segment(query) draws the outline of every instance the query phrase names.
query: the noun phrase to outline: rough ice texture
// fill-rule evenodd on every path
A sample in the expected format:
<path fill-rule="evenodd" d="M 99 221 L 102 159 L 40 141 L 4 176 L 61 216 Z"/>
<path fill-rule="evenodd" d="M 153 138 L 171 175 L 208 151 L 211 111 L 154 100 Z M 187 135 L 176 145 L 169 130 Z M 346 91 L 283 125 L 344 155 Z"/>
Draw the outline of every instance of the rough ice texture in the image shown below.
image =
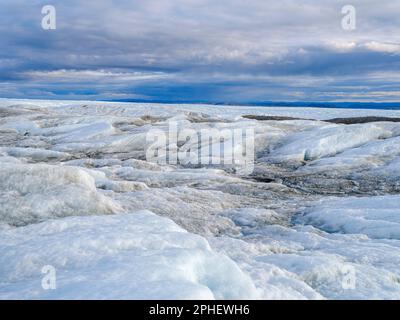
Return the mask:
<path fill-rule="evenodd" d="M 0 168 L 0 223 L 6 223 L 17 226 L 24 225 L 54 218 L 75 215 L 106 214 L 110 214 L 121 210 L 119 205 L 109 198 L 98 192 L 95 185 L 94 179 L 88 174 L 84 170 L 72 167 L 64 167 L 40 164 L 35 165 L 23 164 L 2 164 Z"/>
<path fill-rule="evenodd" d="M 333 156 L 348 149 L 358 147 L 373 140 L 388 138 L 392 136 L 391 126 L 380 125 L 372 123 L 368 124 L 356 125 L 325 127 L 294 134 L 283 141 L 283 146 L 277 148 L 273 155 L 273 160 L 286 161 L 309 161 L 328 156 Z"/>
<path fill-rule="evenodd" d="M 297 108 L 270 108 L 229 106 L 177 105 L 52 101 L 0 100 L 0 298 L 86 298 L 139 298 L 186 298 L 347 299 L 400 298 L 400 234 L 399 229 L 400 123 L 378 122 L 349 125 L 313 120 L 268 120 L 244 119 L 242 115 L 281 116 L 323 120 L 333 118 L 372 116 L 399 117 L 400 111 Z M 244 175 L 222 166 L 192 166 L 184 164 L 158 164 L 146 161 L 146 134 L 151 129 L 167 130 L 171 124 L 197 131 L 204 129 L 253 129 L 255 134 L 254 174 Z M 41 267 L 52 264 L 57 270 L 57 290 L 46 291 L 41 288 Z M 167 147 L 176 151 L 190 147 L 202 149 L 208 145 L 180 139 Z M 348 268 L 355 270 L 355 289 L 346 289 L 343 284 Z"/>
<path fill-rule="evenodd" d="M 259 294 L 251 280 L 227 257 L 213 252 L 204 238 L 186 232 L 168 219 L 159 217 L 146 210 L 130 214 L 113 216 L 73 217 L 50 221 L 15 229 L 4 230 L 0 235 L 0 298 L 5 299 L 165 299 L 217 299 L 258 298 Z M 47 290 L 41 289 L 42 269 L 46 264 L 56 268 L 56 290 Z"/>
<path fill-rule="evenodd" d="M 381 197 L 359 198 L 354 197 L 331 199 L 325 200 L 313 207 L 307 210 L 299 220 L 305 223 L 310 224 L 331 233 L 335 232 L 367 235 L 371 238 L 382 239 L 396 239 L 400 240 L 400 196 L 379 196 Z"/>
<path fill-rule="evenodd" d="M 399 181 L 400 175 L 400 156 L 397 156 L 397 157 L 386 165 L 382 166 L 380 166 L 372 170 L 371 171 L 371 175 L 375 175 L 382 178 L 382 179 L 393 180 Z"/>
<path fill-rule="evenodd" d="M 302 167 L 299 171 L 304 172 L 316 173 L 317 172 L 326 172 L 334 170 L 339 170 L 339 171 L 356 169 L 359 168 L 374 168 L 385 164 L 395 157 L 400 155 L 400 137 L 387 138 L 388 139 L 369 142 L 359 147 L 347 150 L 333 157 L 324 158 L 313 161 L 307 166 Z"/>

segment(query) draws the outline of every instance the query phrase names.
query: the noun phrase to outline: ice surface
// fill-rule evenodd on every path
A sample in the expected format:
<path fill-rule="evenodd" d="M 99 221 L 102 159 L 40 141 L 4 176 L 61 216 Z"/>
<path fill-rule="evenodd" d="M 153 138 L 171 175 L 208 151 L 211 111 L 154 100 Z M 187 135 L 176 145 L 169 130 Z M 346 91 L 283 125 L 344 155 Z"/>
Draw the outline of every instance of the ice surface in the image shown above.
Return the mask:
<path fill-rule="evenodd" d="M 246 275 L 228 258 L 211 250 L 206 240 L 200 237 L 186 232 L 168 219 L 159 217 L 146 210 L 130 214 L 113 216 L 73 217 L 48 221 L 38 224 L 14 229 L 4 230 L 0 235 L 0 299 L 17 299 L 217 299 L 258 298 L 259 294 L 250 278 Z M 41 286 L 42 268 L 48 264 L 56 269 L 56 290 L 44 290 Z"/>
<path fill-rule="evenodd" d="M 381 196 L 379 197 L 358 198 L 354 197 L 331 199 L 324 200 L 319 204 L 314 207 L 307 209 L 300 220 L 305 223 L 311 224 L 328 232 L 336 232 L 358 234 L 364 234 L 371 238 L 392 239 L 396 239 L 400 240 L 400 196 Z"/>
<path fill-rule="evenodd" d="M 152 187 L 166 187 L 170 186 L 197 184 L 197 185 L 215 183 L 231 183 L 238 182 L 239 179 L 226 175 L 223 171 L 207 169 L 189 170 L 191 169 L 182 169 L 174 171 L 161 172 L 150 170 L 144 170 L 128 167 L 124 167 L 116 170 L 114 173 L 119 177 L 129 181 L 138 181 L 143 182 Z"/>
<path fill-rule="evenodd" d="M 357 148 L 353 148 L 345 151 L 335 156 L 316 160 L 312 162 L 307 166 L 302 167 L 298 170 L 301 172 L 317 173 L 318 172 L 328 172 L 334 170 L 342 171 L 362 168 L 366 169 L 367 168 L 373 169 L 375 167 L 385 164 L 400 154 L 400 137 L 391 138 L 370 142 Z"/>
<path fill-rule="evenodd" d="M 18 226 L 45 220 L 51 218 L 62 217 L 72 215 L 110 214 L 121 210 L 120 205 L 97 191 L 94 179 L 83 170 L 72 167 L 65 167 L 39 164 L 35 165 L 25 164 L 17 164 L 3 163 L 0 167 L 0 223 L 6 223 Z"/>
<path fill-rule="evenodd" d="M 400 261 L 400 240 L 370 239 L 364 235 L 331 234 L 310 226 L 299 225 L 291 228 L 285 226 L 265 224 L 250 228 L 247 225 L 244 235 L 241 239 L 234 239 L 226 237 L 214 238 L 210 240 L 213 247 L 227 254 L 244 270 L 249 273 L 257 286 L 262 290 L 264 298 L 273 299 L 378 299 L 398 299 L 400 295 L 399 270 L 397 265 Z M 354 287 L 346 287 L 348 275 L 354 275 Z"/>
<path fill-rule="evenodd" d="M 378 124 L 374 123 L 370 124 L 339 126 L 329 126 L 294 134 L 289 136 L 282 142 L 282 146 L 275 149 L 271 158 L 275 161 L 309 161 L 328 156 L 333 156 L 348 149 L 355 148 L 374 140 L 388 138 L 393 135 L 390 125 Z"/>
<path fill-rule="evenodd" d="M 400 124 L 388 121 L 348 125 L 318 121 L 331 118 L 373 116 L 400 117 L 400 110 L 361 110 L 190 105 L 136 104 L 78 101 L 0 100 L 0 298 L 83 298 L 87 299 L 128 298 L 186 298 L 347 299 L 400 298 L 400 203 L 398 195 L 400 191 Z M 248 174 L 235 173 L 229 166 L 191 165 L 183 163 L 156 164 L 146 160 L 146 136 L 150 129 L 168 130 L 171 125 L 194 131 L 248 129 L 254 130 L 255 172 Z M 41 267 L 51 265 L 57 269 L 57 290 L 46 291 L 41 288 Z M 181 138 L 168 144 L 168 148 L 177 151 L 187 148 L 204 151 L 209 145 Z M 267 120 L 245 119 L 242 115 L 303 117 L 299 120 Z M 346 288 L 348 271 L 354 272 L 355 288 Z"/>
<path fill-rule="evenodd" d="M 378 168 L 371 170 L 370 174 L 373 175 L 380 177 L 383 179 L 392 180 L 398 181 L 400 177 L 400 157 L 396 157 L 393 161 L 389 162 L 387 165 L 378 167 Z"/>
<path fill-rule="evenodd" d="M 0 152 L 8 155 L 12 157 L 20 158 L 24 158 L 31 161 L 47 161 L 56 160 L 60 161 L 69 159 L 72 156 L 66 153 L 65 153 L 37 148 L 24 148 L 19 147 L 15 148 L 0 148 Z"/>

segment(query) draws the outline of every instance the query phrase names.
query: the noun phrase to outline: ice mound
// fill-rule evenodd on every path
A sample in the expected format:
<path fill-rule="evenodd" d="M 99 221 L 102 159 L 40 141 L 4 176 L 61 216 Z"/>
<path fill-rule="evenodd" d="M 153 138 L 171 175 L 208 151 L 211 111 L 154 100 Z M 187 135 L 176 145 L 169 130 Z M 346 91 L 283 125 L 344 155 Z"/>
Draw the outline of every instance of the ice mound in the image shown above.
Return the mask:
<path fill-rule="evenodd" d="M 207 169 L 183 169 L 171 171 L 164 171 L 160 172 L 152 170 L 137 169 L 129 167 L 124 167 L 115 169 L 115 174 L 119 177 L 126 180 L 143 182 L 152 187 L 170 187 L 182 185 L 203 185 L 208 186 L 213 183 L 236 183 L 240 181 L 239 179 L 229 176 L 223 170 Z"/>
<path fill-rule="evenodd" d="M 24 163 L 24 162 L 17 158 L 10 156 L 0 156 L 0 164 L 2 165 L 6 163 L 11 164 L 19 164 Z"/>
<path fill-rule="evenodd" d="M 120 210 L 120 206 L 107 197 L 99 193 L 96 188 L 94 178 L 82 169 L 71 167 L 40 164 L 17 164 L 3 163 L 0 168 L 0 223 L 5 223 L 18 226 L 37 222 L 52 218 L 74 215 L 107 214 L 113 213 Z"/>
<path fill-rule="evenodd" d="M 331 299 L 400 299 L 400 261 L 399 202 L 395 195 L 370 198 L 371 194 L 394 194 L 400 191 L 400 124 L 389 121 L 346 125 L 314 120 L 282 120 L 282 116 L 313 119 L 373 116 L 400 117 L 400 111 L 302 108 L 111 103 L 80 101 L 16 101 L 0 100 L 0 298 L 130 298 L 202 298 Z M 254 129 L 255 170 L 250 174 L 236 174 L 232 168 L 215 165 L 175 163 L 159 164 L 146 161 L 147 133 L 153 129 L 167 131 L 174 126 L 197 133 L 205 130 Z M 188 148 L 207 152 L 208 144 L 182 136 L 161 147 L 173 151 L 184 151 Z M 44 291 L 41 286 L 43 265 L 53 265 L 57 271 L 57 290 Z M 348 270 L 354 270 L 356 279 L 355 288 L 344 288 Z M 338 193 L 349 198 L 331 198 Z"/>
<path fill-rule="evenodd" d="M 312 225 L 328 232 L 335 232 L 353 234 L 364 234 L 371 238 L 382 239 L 400 239 L 400 196 L 377 196 L 375 197 L 364 197 L 358 198 L 354 197 L 342 198 L 337 198 L 321 201 L 311 208 L 307 209 L 302 216 L 297 218 L 301 222 Z"/>
<path fill-rule="evenodd" d="M 237 263 L 239 267 L 250 275 L 254 283 L 262 292 L 263 298 L 272 299 L 394 299 L 400 299 L 400 274 L 398 266 L 400 262 L 400 240 L 387 240 L 369 239 L 364 235 L 330 234 L 310 226 L 295 226 L 291 228 L 277 225 L 263 225 L 252 230 L 247 227 L 245 236 L 240 239 L 235 239 L 228 237 L 216 237 L 209 240 L 214 249 L 227 255 Z M 347 286 L 351 282 L 355 286 Z"/>
<path fill-rule="evenodd" d="M 53 141 L 58 143 L 90 141 L 92 139 L 97 139 L 111 135 L 115 133 L 115 130 L 111 123 L 103 121 L 103 122 L 86 123 L 80 124 L 63 125 L 55 127 L 46 128 L 40 129 L 40 134 L 44 136 L 48 136 Z"/>
<path fill-rule="evenodd" d="M 15 116 L 28 115 L 41 110 L 40 106 L 38 106 L 32 103 L 25 103 L 18 102 L 14 104 L 7 103 L 6 105 L 0 105 L 0 116 L 3 117 L 11 117 Z"/>
<path fill-rule="evenodd" d="M 84 159 L 72 160 L 64 162 L 64 164 L 75 166 L 81 166 L 91 168 L 114 167 L 112 166 L 128 167 L 137 169 L 157 171 L 168 171 L 173 169 L 167 165 L 161 166 L 157 164 L 136 159 L 130 159 L 123 161 L 118 159 L 110 158 L 105 158 L 103 159 Z"/>
<path fill-rule="evenodd" d="M 3 152 L 10 156 L 18 158 L 24 158 L 28 159 L 32 161 L 49 161 L 56 160 L 60 161 L 68 159 L 72 156 L 68 154 L 61 152 L 36 148 L 25 148 L 16 147 L 12 148 L 0 148 L 0 152 Z"/>
<path fill-rule="evenodd" d="M 392 137 L 393 134 L 391 125 L 382 123 L 369 123 L 367 124 L 362 124 L 334 126 L 323 127 L 290 135 L 281 142 L 281 146 L 276 148 L 269 156 L 270 160 L 281 162 L 288 161 L 298 162 L 309 161 L 328 156 L 333 156 L 348 149 L 357 147 L 374 140 Z"/>
<path fill-rule="evenodd" d="M 128 211 L 133 211 L 146 209 L 163 216 L 170 218 L 188 231 L 204 235 L 217 235 L 223 233 L 236 233 L 236 229 L 232 221 L 222 214 L 223 211 L 242 205 L 243 198 L 218 191 L 210 190 L 198 190 L 193 188 L 181 186 L 182 187 L 164 188 L 153 188 L 146 190 L 114 195 L 114 199 L 124 204 L 124 209 Z"/>
<path fill-rule="evenodd" d="M 349 149 L 333 157 L 319 159 L 311 162 L 306 166 L 300 168 L 298 172 L 316 173 L 323 172 L 328 172 L 333 170 L 338 171 L 357 169 L 362 169 L 373 168 L 384 164 L 400 154 L 400 137 L 395 137 L 382 140 L 373 141 L 357 148 Z"/>
<path fill-rule="evenodd" d="M 0 299 L 215 299 L 229 299 L 258 298 L 259 294 L 249 277 L 240 270 L 234 262 L 225 256 L 212 251 L 207 241 L 202 237 L 188 233 L 166 218 L 159 217 L 147 211 L 142 211 L 131 214 L 108 216 L 72 217 L 44 222 L 39 224 L 5 230 L 0 233 Z M 56 290 L 44 290 L 41 286 L 43 275 L 40 270 L 48 264 L 56 269 Z"/>
<path fill-rule="evenodd" d="M 237 209 L 228 210 L 222 213 L 222 215 L 227 217 L 231 219 L 236 225 L 244 229 L 249 228 L 259 227 L 265 224 L 276 224 L 283 223 L 284 218 L 273 210 L 262 209 L 260 208 L 239 208 Z"/>
<path fill-rule="evenodd" d="M 387 181 L 393 180 L 398 183 L 400 176 L 400 157 L 398 157 L 384 166 L 381 166 L 370 171 L 370 174 L 379 178 L 389 180 Z"/>

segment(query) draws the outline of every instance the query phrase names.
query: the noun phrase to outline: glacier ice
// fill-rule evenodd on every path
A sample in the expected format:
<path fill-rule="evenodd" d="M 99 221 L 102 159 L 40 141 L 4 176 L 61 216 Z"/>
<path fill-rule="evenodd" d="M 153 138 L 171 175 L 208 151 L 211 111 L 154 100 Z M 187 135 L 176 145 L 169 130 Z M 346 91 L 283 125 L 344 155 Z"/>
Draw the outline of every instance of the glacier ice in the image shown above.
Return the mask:
<path fill-rule="evenodd" d="M 400 112 L 393 110 L 360 110 L 189 105 L 139 104 L 78 101 L 38 101 L 0 99 L 0 298 L 55 299 L 120 299 L 170 298 L 239 299 L 257 298 L 274 299 L 400 299 L 400 222 L 399 218 L 400 166 L 400 124 L 388 121 L 346 125 L 326 122 L 330 118 L 371 116 L 400 117 Z M 254 131 L 254 173 L 242 174 L 226 166 L 190 165 L 183 163 L 157 164 L 146 160 L 146 134 L 151 129 L 167 130 L 171 124 L 196 131 L 250 128 Z M 43 291 L 41 267 L 51 265 L 57 269 L 57 290 Z M 202 151 L 207 145 L 178 139 L 167 147 L 177 151 L 188 147 Z M 290 116 L 299 120 L 256 120 L 242 117 L 249 114 L 256 116 Z M 355 288 L 345 288 L 346 269 L 355 271 Z"/>
<path fill-rule="evenodd" d="M 140 211 L 129 214 L 109 216 L 73 217 L 47 221 L 37 224 L 2 231 L 0 235 L 0 299 L 217 299 L 258 298 L 259 294 L 250 277 L 245 274 L 227 257 L 212 251 L 206 240 L 199 236 L 188 233 L 168 219 L 159 217 L 148 211 Z M 56 290 L 44 290 L 40 285 L 43 275 L 41 269 L 48 264 L 56 269 Z"/>
<path fill-rule="evenodd" d="M 361 234 L 366 235 L 371 238 L 382 239 L 395 239 L 400 240 L 400 196 L 376 196 L 374 197 L 355 197 L 326 199 L 322 200 L 316 205 L 305 210 L 305 211 L 298 220 L 306 224 L 310 224 L 328 232 L 342 233 Z"/>
<path fill-rule="evenodd" d="M 73 167 L 64 167 L 41 164 L 15 164 L 5 163 L 0 166 L 0 223 L 6 223 L 17 226 L 24 225 L 58 217 L 73 215 L 106 214 L 114 213 L 122 210 L 119 204 L 99 192 L 96 188 L 94 179 L 88 174 L 84 170 Z"/>
<path fill-rule="evenodd" d="M 273 153 L 272 158 L 275 161 L 308 161 L 329 156 L 333 156 L 346 150 L 357 147 L 374 140 L 388 138 L 392 136 L 392 132 L 386 125 L 371 123 L 361 125 L 357 124 L 344 126 L 329 126 L 315 129 L 293 134 L 288 137 L 282 142 L 282 146 L 276 148 Z"/>

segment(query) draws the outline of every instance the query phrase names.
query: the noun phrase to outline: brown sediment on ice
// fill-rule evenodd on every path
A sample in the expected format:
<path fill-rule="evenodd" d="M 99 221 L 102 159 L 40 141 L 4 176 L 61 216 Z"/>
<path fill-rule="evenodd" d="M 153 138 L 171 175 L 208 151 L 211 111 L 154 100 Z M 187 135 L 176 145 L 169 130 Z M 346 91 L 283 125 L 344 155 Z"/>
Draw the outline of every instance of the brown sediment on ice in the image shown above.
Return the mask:
<path fill-rule="evenodd" d="M 282 116 L 274 116 L 256 115 L 244 115 L 241 117 L 252 120 L 267 121 L 277 121 L 296 120 L 315 120 L 313 119 L 309 119 L 292 117 Z"/>
<path fill-rule="evenodd" d="M 324 120 L 319 120 L 321 121 L 338 124 L 362 124 L 374 122 L 400 122 L 400 118 L 396 117 L 388 117 L 370 116 L 365 117 L 356 117 L 340 118 L 336 118 Z M 254 115 L 244 115 L 241 117 L 248 119 L 262 121 L 281 121 L 294 120 L 298 120 L 319 121 L 315 119 L 303 118 L 281 116 L 276 116 Z"/>
<path fill-rule="evenodd" d="M 386 117 L 371 116 L 367 117 L 361 117 L 341 118 L 337 118 L 326 120 L 324 121 L 339 124 L 363 124 L 373 122 L 400 122 L 400 118 L 390 117 Z"/>

